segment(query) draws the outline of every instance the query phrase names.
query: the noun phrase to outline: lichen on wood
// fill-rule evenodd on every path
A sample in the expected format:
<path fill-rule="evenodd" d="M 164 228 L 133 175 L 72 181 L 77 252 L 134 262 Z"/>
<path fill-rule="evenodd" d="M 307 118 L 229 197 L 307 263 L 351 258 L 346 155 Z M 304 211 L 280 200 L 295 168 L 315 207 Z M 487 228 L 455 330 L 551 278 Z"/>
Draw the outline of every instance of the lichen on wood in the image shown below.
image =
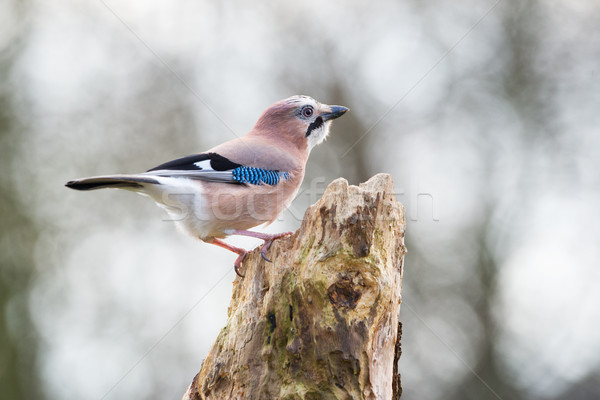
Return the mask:
<path fill-rule="evenodd" d="M 274 241 L 269 253 L 272 263 L 264 262 L 257 250 L 248 255 L 243 266 L 245 278 L 236 278 L 226 323 L 183 399 L 388 399 L 399 396 L 401 392 L 397 363 L 400 354 L 399 337 L 401 330 L 398 319 L 403 267 L 405 218 L 403 206 L 395 200 L 392 178 L 386 174 L 379 174 L 359 186 L 349 186 L 346 180 L 340 178 L 330 184 L 321 199 L 307 210 L 300 229 L 291 236 Z"/>

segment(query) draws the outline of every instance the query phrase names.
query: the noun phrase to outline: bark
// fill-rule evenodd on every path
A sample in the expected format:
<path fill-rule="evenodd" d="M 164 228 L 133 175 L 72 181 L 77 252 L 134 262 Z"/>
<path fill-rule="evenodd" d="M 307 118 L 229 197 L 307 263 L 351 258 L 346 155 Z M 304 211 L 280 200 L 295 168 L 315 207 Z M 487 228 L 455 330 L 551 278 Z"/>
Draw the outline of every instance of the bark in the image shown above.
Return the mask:
<path fill-rule="evenodd" d="M 184 396 L 184 400 L 211 399 L 386 399 L 399 398 L 401 391 L 397 362 L 400 355 L 400 333 L 399 314 L 403 265 L 405 218 L 403 206 L 395 200 L 392 178 L 386 174 L 379 174 L 360 186 L 349 186 L 346 180 L 338 179 L 329 185 L 321 199 L 307 210 L 300 229 L 291 236 L 274 241 L 269 253 L 272 263 L 264 261 L 257 250 L 247 256 L 243 266 L 245 278 L 235 278 L 227 322 Z"/>

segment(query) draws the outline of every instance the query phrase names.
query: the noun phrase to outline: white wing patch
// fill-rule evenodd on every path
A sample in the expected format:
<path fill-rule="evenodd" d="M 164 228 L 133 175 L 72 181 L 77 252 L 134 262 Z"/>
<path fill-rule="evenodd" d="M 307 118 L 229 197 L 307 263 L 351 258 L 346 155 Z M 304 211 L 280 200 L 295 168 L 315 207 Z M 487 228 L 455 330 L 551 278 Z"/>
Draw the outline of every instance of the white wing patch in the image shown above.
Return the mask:
<path fill-rule="evenodd" d="M 211 160 L 209 159 L 205 160 L 204 160 L 194 163 L 195 166 L 202 170 L 213 170 L 210 163 L 211 163 Z"/>

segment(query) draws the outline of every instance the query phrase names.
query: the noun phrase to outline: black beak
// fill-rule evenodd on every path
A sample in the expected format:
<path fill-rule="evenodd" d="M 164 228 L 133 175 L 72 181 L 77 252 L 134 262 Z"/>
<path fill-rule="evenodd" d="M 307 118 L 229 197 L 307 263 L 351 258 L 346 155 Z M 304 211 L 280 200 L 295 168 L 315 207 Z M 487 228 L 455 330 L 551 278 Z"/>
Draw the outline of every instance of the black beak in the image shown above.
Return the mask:
<path fill-rule="evenodd" d="M 330 112 L 322 114 L 321 116 L 324 122 L 325 121 L 326 121 L 338 118 L 342 116 L 343 114 L 349 110 L 347 107 L 340 106 L 334 105 L 336 106 L 330 106 Z"/>

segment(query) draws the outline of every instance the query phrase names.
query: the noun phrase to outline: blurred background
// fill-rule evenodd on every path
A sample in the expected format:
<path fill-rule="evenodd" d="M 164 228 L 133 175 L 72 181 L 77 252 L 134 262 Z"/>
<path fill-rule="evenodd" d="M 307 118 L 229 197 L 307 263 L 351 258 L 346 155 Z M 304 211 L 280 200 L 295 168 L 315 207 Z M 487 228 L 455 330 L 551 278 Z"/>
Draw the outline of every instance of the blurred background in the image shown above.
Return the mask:
<path fill-rule="evenodd" d="M 5 0 L 0 3 L 0 324 L 0 391 L 2 399 L 180 399 L 224 323 L 231 291 L 233 254 L 180 235 L 153 202 L 123 191 L 74 192 L 62 186 L 70 179 L 99 174 L 142 171 L 173 158 L 204 150 L 249 131 L 262 111 L 274 101 L 296 94 L 307 94 L 326 103 L 350 106 L 351 112 L 334 123 L 330 139 L 313 151 L 303 187 L 292 207 L 266 231 L 296 230 L 307 206 L 318 199 L 328 183 L 341 175 L 355 185 L 382 171 L 394 175 L 398 199 L 407 207 L 407 247 L 401 316 L 404 327 L 401 369 L 405 399 L 600 399 L 600 95 L 600 3 L 582 0 L 398 1 L 269 2 L 158 0 Z M 250 248 L 259 243 L 249 239 L 232 241 Z"/>

